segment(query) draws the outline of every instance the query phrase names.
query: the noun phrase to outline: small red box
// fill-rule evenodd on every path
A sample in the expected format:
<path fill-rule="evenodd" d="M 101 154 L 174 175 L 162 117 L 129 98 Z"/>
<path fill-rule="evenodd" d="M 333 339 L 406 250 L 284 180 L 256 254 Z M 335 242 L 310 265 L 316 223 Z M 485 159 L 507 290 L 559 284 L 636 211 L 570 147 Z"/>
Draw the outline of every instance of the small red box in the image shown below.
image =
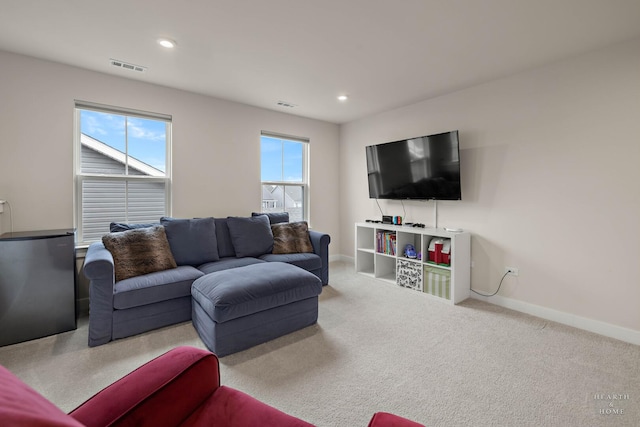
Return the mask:
<path fill-rule="evenodd" d="M 437 264 L 444 265 L 450 265 L 451 261 L 451 244 L 450 239 L 437 238 L 433 238 L 429 243 L 428 252 L 428 257 L 429 261 Z"/>

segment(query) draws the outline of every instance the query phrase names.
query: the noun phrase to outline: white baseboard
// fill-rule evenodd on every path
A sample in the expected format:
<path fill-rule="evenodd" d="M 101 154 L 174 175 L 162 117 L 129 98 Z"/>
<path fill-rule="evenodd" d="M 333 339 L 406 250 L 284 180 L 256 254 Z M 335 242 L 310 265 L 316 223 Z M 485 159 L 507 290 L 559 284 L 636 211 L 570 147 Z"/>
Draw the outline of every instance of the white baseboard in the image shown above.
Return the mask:
<path fill-rule="evenodd" d="M 344 262 L 350 263 L 355 265 L 355 258 L 344 255 L 333 255 L 329 257 L 329 262 L 341 261 Z"/>
<path fill-rule="evenodd" d="M 566 325 L 630 343 L 636 345 L 640 345 L 640 331 L 627 328 L 592 319 L 579 316 L 553 309 L 501 296 L 485 297 L 472 293 L 470 297 L 503 307 Z M 355 258 L 344 255 L 335 255 L 330 257 L 330 261 L 342 261 L 355 265 Z"/>
<path fill-rule="evenodd" d="M 636 345 L 640 345 L 640 331 L 638 331 L 607 323 L 536 305 L 517 300 L 499 296 L 485 297 L 472 293 L 471 296 L 476 299 L 503 307 L 535 316 L 552 321 L 570 326 L 626 342 Z"/>

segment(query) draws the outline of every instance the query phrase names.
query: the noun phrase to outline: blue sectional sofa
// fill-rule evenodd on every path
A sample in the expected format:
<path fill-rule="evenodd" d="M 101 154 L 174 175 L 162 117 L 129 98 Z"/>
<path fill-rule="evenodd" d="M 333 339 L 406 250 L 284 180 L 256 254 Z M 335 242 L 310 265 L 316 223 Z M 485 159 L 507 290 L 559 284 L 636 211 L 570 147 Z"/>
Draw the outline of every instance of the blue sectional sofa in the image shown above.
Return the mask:
<path fill-rule="evenodd" d="M 110 236 L 117 232 L 155 226 L 164 229 L 175 263 L 175 267 L 118 280 L 118 273 L 112 253 L 102 241 L 91 244 L 86 253 L 83 271 L 89 282 L 89 346 L 97 346 L 115 340 L 173 324 L 192 320 L 192 299 L 191 288 L 194 281 L 208 274 L 233 269 L 241 273 L 241 267 L 260 263 L 279 262 L 295 265 L 317 276 L 322 284 L 327 285 L 329 278 L 328 255 L 330 235 L 309 229 L 308 234 L 313 252 L 293 253 L 275 253 L 273 234 L 269 234 L 273 226 L 289 222 L 287 213 L 266 215 L 255 213 L 250 217 L 182 219 L 162 218 L 159 227 L 155 224 L 143 224 L 133 225 L 112 223 Z"/>

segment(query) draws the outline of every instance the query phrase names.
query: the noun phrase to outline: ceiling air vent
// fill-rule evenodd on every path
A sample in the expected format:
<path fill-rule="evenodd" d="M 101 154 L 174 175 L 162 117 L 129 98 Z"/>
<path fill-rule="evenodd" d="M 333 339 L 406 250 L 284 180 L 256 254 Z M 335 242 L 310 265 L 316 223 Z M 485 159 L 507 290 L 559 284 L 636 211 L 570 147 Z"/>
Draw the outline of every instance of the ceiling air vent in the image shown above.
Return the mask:
<path fill-rule="evenodd" d="M 279 106 L 290 108 L 293 108 L 297 106 L 298 105 L 294 104 L 284 101 L 278 101 L 277 104 Z"/>
<path fill-rule="evenodd" d="M 118 60 L 114 59 L 110 59 L 110 63 L 112 66 L 133 71 L 139 72 L 143 72 L 143 73 L 147 71 L 147 67 L 137 65 Z"/>

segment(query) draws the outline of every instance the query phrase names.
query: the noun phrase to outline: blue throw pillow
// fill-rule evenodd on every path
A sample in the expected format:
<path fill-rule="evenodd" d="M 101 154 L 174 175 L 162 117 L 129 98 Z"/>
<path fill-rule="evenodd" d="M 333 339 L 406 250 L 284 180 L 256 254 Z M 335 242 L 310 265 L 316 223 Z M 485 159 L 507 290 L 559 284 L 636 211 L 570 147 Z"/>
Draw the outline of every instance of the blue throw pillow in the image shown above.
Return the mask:
<path fill-rule="evenodd" d="M 197 266 L 208 262 L 220 260 L 219 259 L 214 218 L 180 219 L 165 217 L 161 217 L 160 222 L 165 228 L 168 242 L 177 265 L 192 265 Z"/>
<path fill-rule="evenodd" d="M 272 252 L 274 241 L 268 217 L 265 215 L 246 217 L 227 217 L 227 223 L 235 251 L 237 257 L 255 257 Z"/>
<path fill-rule="evenodd" d="M 266 215 L 269 219 L 270 224 L 287 223 L 289 222 L 289 213 L 287 212 L 282 212 L 262 213 L 252 212 L 252 216 L 255 216 Z"/>

